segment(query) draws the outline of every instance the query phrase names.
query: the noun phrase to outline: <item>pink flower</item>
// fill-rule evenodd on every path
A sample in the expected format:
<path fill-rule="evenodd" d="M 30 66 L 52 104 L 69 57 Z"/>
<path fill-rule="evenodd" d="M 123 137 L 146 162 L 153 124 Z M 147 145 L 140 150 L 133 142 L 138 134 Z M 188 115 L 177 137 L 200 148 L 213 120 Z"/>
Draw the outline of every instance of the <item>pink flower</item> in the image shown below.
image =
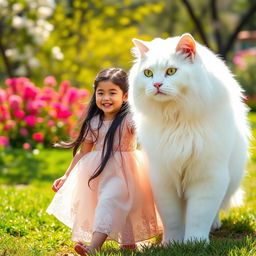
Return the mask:
<path fill-rule="evenodd" d="M 23 93 L 24 100 L 34 100 L 36 96 L 38 93 L 39 89 L 35 87 L 33 83 L 29 82 L 30 83 L 26 83 Z"/>
<path fill-rule="evenodd" d="M 17 78 L 10 78 L 11 79 L 7 79 L 5 82 L 8 87 L 11 88 L 11 89 L 13 93 L 17 93 Z"/>
<path fill-rule="evenodd" d="M 71 111 L 67 109 L 62 109 L 58 111 L 57 112 L 57 118 L 62 119 L 68 118 L 69 117 L 72 115 Z"/>
<path fill-rule="evenodd" d="M 70 104 L 75 103 L 79 98 L 78 89 L 76 88 L 70 88 L 67 93 L 66 98 L 67 98 L 67 102 Z"/>
<path fill-rule="evenodd" d="M 34 127 L 36 123 L 36 117 L 33 115 L 29 115 L 25 117 L 24 120 L 27 125 L 31 127 Z"/>
<path fill-rule="evenodd" d="M 70 87 L 70 82 L 67 80 L 63 81 L 60 85 L 60 89 L 59 90 L 60 94 L 64 95 L 64 93 L 65 95 L 67 91 Z"/>
<path fill-rule="evenodd" d="M 55 125 L 55 124 L 54 120 L 49 120 L 48 123 L 47 123 L 49 127 L 51 127 Z"/>
<path fill-rule="evenodd" d="M 0 104 L 0 121 L 2 122 L 6 120 L 10 119 L 10 115 L 9 111 L 7 107 L 3 105 L 2 107 Z"/>
<path fill-rule="evenodd" d="M 29 101 L 26 105 L 26 109 L 30 114 L 35 115 L 39 112 L 38 111 L 33 101 Z"/>
<path fill-rule="evenodd" d="M 20 134 L 24 136 L 27 136 L 28 134 L 28 130 L 25 128 L 21 128 L 20 130 Z"/>
<path fill-rule="evenodd" d="M 29 112 L 30 113 L 34 115 L 36 115 L 37 114 L 39 109 L 44 108 L 45 108 L 47 104 L 45 101 L 38 99 L 40 100 L 37 100 L 31 101 L 26 104 L 26 108 Z"/>
<path fill-rule="evenodd" d="M 44 139 L 44 135 L 42 133 L 38 132 L 39 133 L 34 133 L 32 136 L 32 138 L 37 142 L 41 142 L 39 143 L 43 142 Z"/>
<path fill-rule="evenodd" d="M 18 95 L 11 95 L 8 100 L 9 100 L 9 104 L 12 109 L 15 110 L 20 109 L 22 102 L 22 98 Z"/>
<path fill-rule="evenodd" d="M 22 146 L 23 148 L 27 150 L 31 149 L 31 145 L 29 143 L 25 142 Z"/>
<path fill-rule="evenodd" d="M 44 79 L 44 83 L 45 85 L 56 86 L 57 82 L 54 76 L 48 76 Z"/>
<path fill-rule="evenodd" d="M 54 118 L 57 118 L 57 111 L 55 110 L 50 110 L 49 113 L 50 116 Z"/>
<path fill-rule="evenodd" d="M 10 130 L 15 127 L 16 123 L 15 121 L 10 119 L 11 120 L 7 120 L 6 124 L 3 126 L 3 130 L 6 131 Z"/>
<path fill-rule="evenodd" d="M 24 85 L 29 82 L 29 79 L 25 77 L 17 77 L 19 78 L 14 78 L 8 79 L 5 81 L 6 85 L 11 89 L 12 93 L 22 95 L 23 89 L 24 89 Z"/>
<path fill-rule="evenodd" d="M 39 98 L 40 100 L 47 101 L 51 101 L 56 95 L 56 93 L 53 88 L 49 87 L 44 87 L 42 90 L 42 94 Z"/>
<path fill-rule="evenodd" d="M 0 145 L 6 147 L 9 145 L 9 138 L 6 136 L 0 136 Z"/>
<path fill-rule="evenodd" d="M 19 109 L 18 109 L 14 111 L 14 116 L 18 119 L 23 119 L 24 115 L 25 117 L 25 112 L 23 110 Z"/>
<path fill-rule="evenodd" d="M 0 89 L 0 104 L 2 104 L 7 100 L 7 96 L 6 92 L 2 89 Z"/>
<path fill-rule="evenodd" d="M 23 145 L 23 149 L 27 150 L 31 149 L 31 145 L 28 143 L 24 143 Z"/>
<path fill-rule="evenodd" d="M 68 106 L 66 106 L 60 103 L 55 103 L 51 104 L 51 106 L 52 107 L 56 110 L 56 114 L 53 110 L 53 112 L 51 112 L 53 117 L 55 117 L 59 119 L 62 119 L 70 117 L 72 114 L 70 110 L 69 111 Z M 57 116 L 54 116 L 55 115 Z"/>
<path fill-rule="evenodd" d="M 85 99 L 89 97 L 89 91 L 85 89 L 81 89 L 80 88 L 79 93 L 80 98 Z"/>
<path fill-rule="evenodd" d="M 43 123 L 44 122 L 44 118 L 42 117 L 37 117 L 37 123 Z"/>

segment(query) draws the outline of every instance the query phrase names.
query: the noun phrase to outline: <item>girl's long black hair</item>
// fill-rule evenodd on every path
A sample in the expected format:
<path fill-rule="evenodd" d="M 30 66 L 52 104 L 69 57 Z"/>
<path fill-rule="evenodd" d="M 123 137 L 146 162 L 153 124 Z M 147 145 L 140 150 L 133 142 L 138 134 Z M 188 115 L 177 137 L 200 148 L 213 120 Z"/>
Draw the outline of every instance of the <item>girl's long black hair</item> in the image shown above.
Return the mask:
<path fill-rule="evenodd" d="M 94 116 L 99 116 L 99 123 L 97 128 L 98 132 L 103 123 L 104 112 L 96 106 L 96 91 L 98 86 L 101 81 L 110 81 L 115 84 L 119 86 L 123 93 L 123 94 L 128 93 L 128 82 L 127 73 L 123 70 L 119 68 L 109 68 L 103 70 L 98 73 L 95 79 L 94 84 L 94 90 L 93 95 L 89 103 L 88 108 L 84 113 L 80 121 L 81 127 L 78 135 L 73 141 L 69 142 L 60 142 L 55 144 L 56 147 L 67 148 L 73 148 L 73 157 L 76 154 L 78 149 L 89 131 L 93 133 L 96 141 L 98 137 L 98 133 L 96 134 L 93 130 L 91 126 L 91 121 Z M 124 102 L 121 107 L 121 108 L 113 120 L 104 140 L 101 160 L 100 164 L 88 181 L 88 186 L 90 183 L 90 181 L 94 179 L 100 175 L 104 169 L 113 151 L 114 136 L 119 126 L 119 143 L 121 138 L 121 126 L 122 122 L 125 117 L 130 111 L 128 102 Z"/>

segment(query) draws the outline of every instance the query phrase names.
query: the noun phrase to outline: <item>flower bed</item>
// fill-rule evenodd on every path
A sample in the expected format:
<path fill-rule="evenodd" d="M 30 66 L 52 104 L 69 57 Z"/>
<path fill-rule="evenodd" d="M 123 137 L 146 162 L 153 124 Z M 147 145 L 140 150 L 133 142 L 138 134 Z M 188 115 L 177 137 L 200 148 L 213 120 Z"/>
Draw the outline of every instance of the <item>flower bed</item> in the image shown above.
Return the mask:
<path fill-rule="evenodd" d="M 75 135 L 74 127 L 77 120 L 85 108 L 90 93 L 85 89 L 79 89 L 71 86 L 70 81 L 63 81 L 58 85 L 54 77 L 50 76 L 44 79 L 44 86 L 40 87 L 31 82 L 28 78 L 24 77 L 7 79 L 4 88 L 0 88 L 0 147 L 15 147 L 27 149 L 32 149 L 41 145 L 46 147 L 50 146 L 55 142 L 61 139 L 66 139 Z"/>

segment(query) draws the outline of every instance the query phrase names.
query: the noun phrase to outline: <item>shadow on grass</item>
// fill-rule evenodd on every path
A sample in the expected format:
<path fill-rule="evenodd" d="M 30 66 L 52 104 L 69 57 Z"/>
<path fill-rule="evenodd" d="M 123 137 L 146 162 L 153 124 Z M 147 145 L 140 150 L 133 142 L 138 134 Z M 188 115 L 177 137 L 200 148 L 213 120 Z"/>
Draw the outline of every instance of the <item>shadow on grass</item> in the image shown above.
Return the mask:
<path fill-rule="evenodd" d="M 222 219 L 222 225 L 220 229 L 215 231 L 211 232 L 211 238 L 219 240 L 224 239 L 229 239 L 238 240 L 243 238 L 247 236 L 250 236 L 256 238 L 256 215 L 255 211 L 249 209 L 243 208 L 235 208 L 231 210 L 229 215 Z"/>
<path fill-rule="evenodd" d="M 70 152 L 63 152 L 63 150 L 49 149 L 40 150 L 38 155 L 33 154 L 31 151 L 27 151 L 20 149 L 11 149 L 4 151 L 0 152 L 0 184 L 6 184 L 10 185 L 15 184 L 28 184 L 34 181 L 53 181 L 57 177 L 63 175 L 66 167 L 67 169 L 70 159 L 66 156 L 68 155 L 72 156 Z"/>

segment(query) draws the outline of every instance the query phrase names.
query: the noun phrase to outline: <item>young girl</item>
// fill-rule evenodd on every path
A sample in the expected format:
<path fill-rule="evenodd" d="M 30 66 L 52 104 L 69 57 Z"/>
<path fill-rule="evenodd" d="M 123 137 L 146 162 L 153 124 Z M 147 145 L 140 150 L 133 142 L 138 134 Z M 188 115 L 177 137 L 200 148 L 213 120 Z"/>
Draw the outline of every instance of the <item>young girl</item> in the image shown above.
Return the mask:
<path fill-rule="evenodd" d="M 123 248 L 135 249 L 135 243 L 155 236 L 161 232 L 157 219 L 152 195 L 149 182 L 139 150 L 136 152 L 135 129 L 127 100 L 128 96 L 128 88 L 127 75 L 122 69 L 116 68 L 102 70 L 97 76 L 94 83 L 94 92 L 78 136 L 73 142 L 69 143 L 62 142 L 57 145 L 66 148 L 73 148 L 74 157 L 64 176 L 54 181 L 52 189 L 57 193 L 47 210 L 48 214 L 53 214 L 61 221 L 72 229 L 72 240 L 77 242 L 75 249 L 78 254 L 85 255 L 100 249 L 106 239 L 111 239 L 119 242 Z M 88 247 L 82 243 L 89 243 Z"/>

